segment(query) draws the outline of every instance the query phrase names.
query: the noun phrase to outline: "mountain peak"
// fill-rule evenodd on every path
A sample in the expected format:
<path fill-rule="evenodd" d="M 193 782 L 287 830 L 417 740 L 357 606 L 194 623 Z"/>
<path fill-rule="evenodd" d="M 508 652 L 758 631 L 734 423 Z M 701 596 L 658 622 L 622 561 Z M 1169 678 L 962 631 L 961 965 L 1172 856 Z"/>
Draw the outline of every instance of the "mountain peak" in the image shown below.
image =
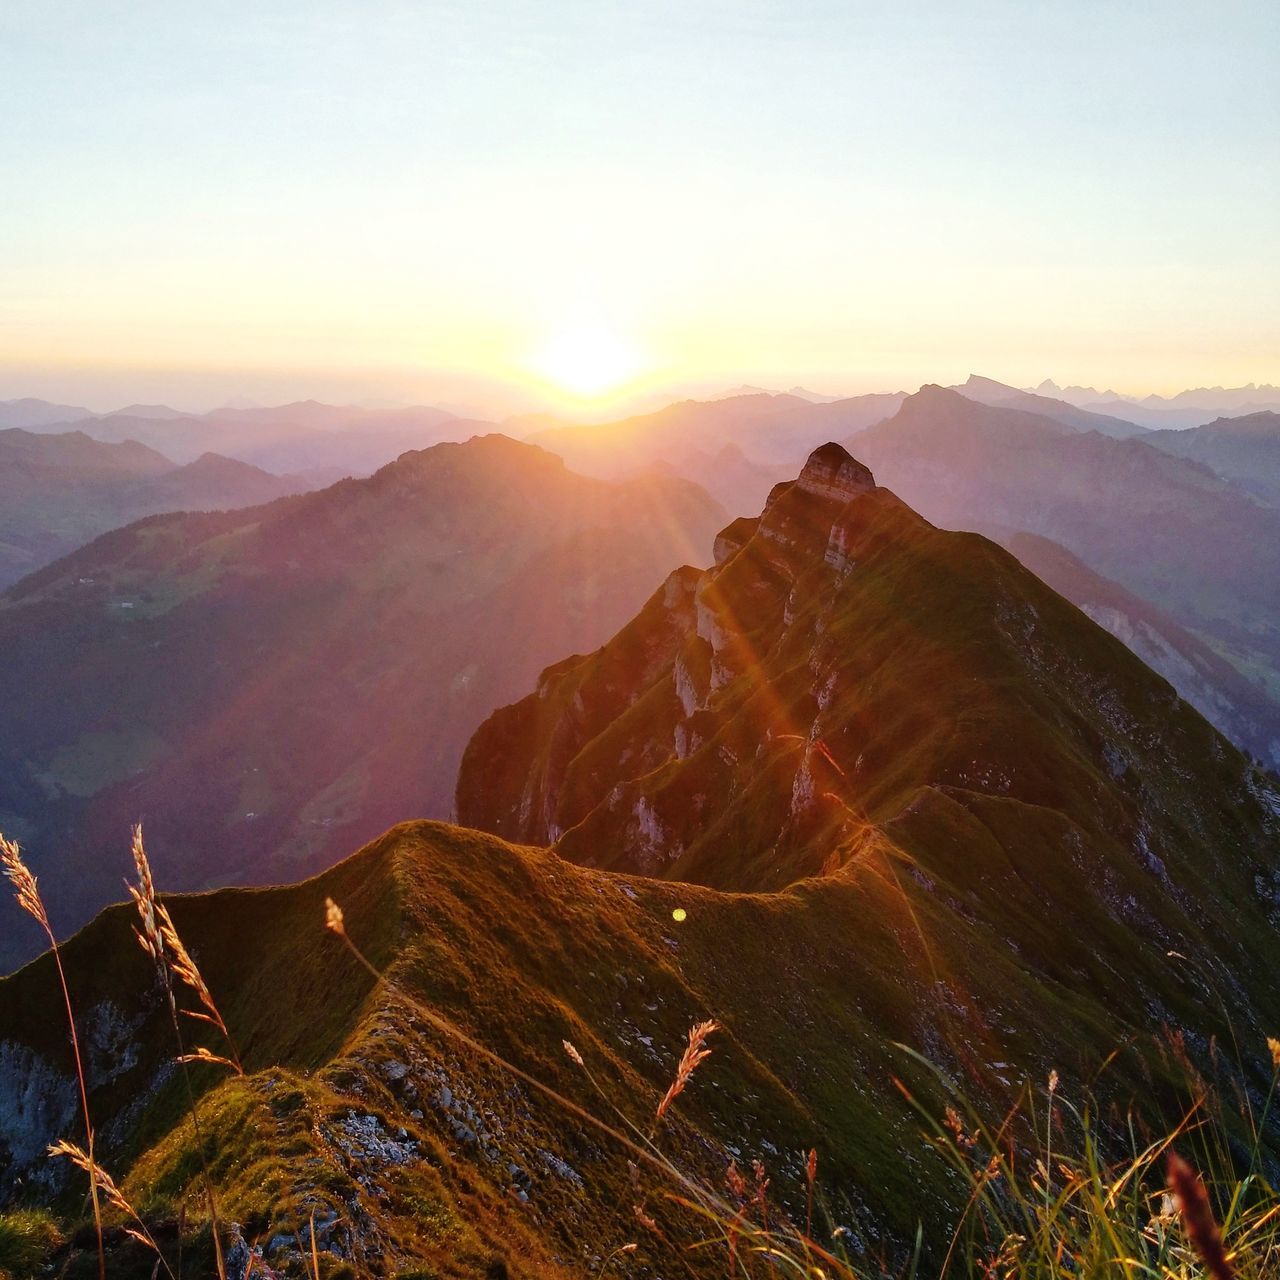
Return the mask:
<path fill-rule="evenodd" d="M 822 497 L 844 502 L 877 487 L 871 471 L 855 459 L 839 443 L 829 442 L 820 446 L 810 454 L 796 482 L 797 487 L 806 492 Z"/>
<path fill-rule="evenodd" d="M 939 403 L 944 402 L 954 404 L 965 399 L 962 393 L 955 388 L 932 383 L 925 383 L 916 392 L 906 397 L 905 403 L 927 404 L 931 402 Z M 964 385 L 973 385 L 973 379 L 971 375 L 970 382 Z"/>

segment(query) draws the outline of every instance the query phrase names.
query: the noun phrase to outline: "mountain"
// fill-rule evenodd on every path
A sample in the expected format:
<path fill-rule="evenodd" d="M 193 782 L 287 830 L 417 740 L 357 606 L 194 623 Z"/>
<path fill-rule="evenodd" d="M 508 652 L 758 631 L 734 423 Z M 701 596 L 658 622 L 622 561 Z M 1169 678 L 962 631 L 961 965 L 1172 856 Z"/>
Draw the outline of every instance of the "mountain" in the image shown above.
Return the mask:
<path fill-rule="evenodd" d="M 1126 398 L 1112 390 L 1100 391 L 1096 388 L 1073 385 L 1060 387 L 1051 379 L 1045 379 L 1035 388 L 1024 389 L 1042 396 L 1066 401 L 1078 407 L 1083 407 L 1089 404 L 1107 400 L 1122 401 Z"/>
<path fill-rule="evenodd" d="M 277 477 L 252 466 L 210 454 L 182 468 L 161 454 L 131 439 L 117 444 L 104 443 L 79 432 L 44 434 L 14 428 L 0 431 L 0 589 L 106 531 L 146 515 L 183 509 L 210 510 L 258 504 L 308 486 L 295 478 Z"/>
<path fill-rule="evenodd" d="M 814 403 L 832 403 L 844 397 L 824 394 L 812 391 L 799 385 L 790 388 L 785 394 Z M 774 390 L 750 384 L 743 384 L 724 393 L 717 398 L 723 398 L 762 394 L 775 395 L 780 393 Z"/>
<path fill-rule="evenodd" d="M 790 475 L 792 469 L 783 464 L 764 464 L 749 458 L 738 444 L 726 443 L 714 452 L 695 450 L 684 455 L 678 467 L 664 462 L 654 464 L 656 470 L 663 474 L 678 475 L 699 485 L 710 493 L 729 513 L 746 514 L 759 509 L 773 486 Z"/>
<path fill-rule="evenodd" d="M 1262 675 L 1273 691 L 1280 691 L 1280 627 L 1274 604 L 1280 597 L 1280 514 L 1198 463 L 1174 456 L 1139 439 L 1113 440 L 1092 432 L 1075 432 L 1043 416 L 977 404 L 946 388 L 926 387 L 906 401 L 896 416 L 851 438 L 848 445 L 915 508 L 942 526 L 983 531 L 1026 530 L 1064 545 L 1096 572 L 1172 614 L 1249 676 Z"/>
<path fill-rule="evenodd" d="M 38 428 L 75 419 L 86 419 L 92 416 L 91 411 L 86 408 L 53 403 L 38 399 L 24 398 L 0 402 L 0 429 L 13 428 Z"/>
<path fill-rule="evenodd" d="M 405 452 L 473 434 L 473 424 L 461 423 L 445 411 L 427 406 L 376 408 L 330 405 L 312 400 L 280 406 L 225 407 L 202 415 L 180 413 L 162 406 L 135 405 L 109 414 L 42 426 L 41 430 L 76 430 L 105 442 L 140 441 L 180 462 L 193 461 L 212 451 L 278 473 L 319 472 L 336 468 L 344 475 L 367 475 Z"/>
<path fill-rule="evenodd" d="M 470 731 L 495 707 L 519 695 L 549 660 L 597 645 L 634 611 L 673 564 L 698 556 L 726 517 L 707 495 L 685 481 L 652 477 L 619 485 L 574 475 L 553 455 L 498 435 L 407 454 L 367 479 L 233 513 L 154 517 L 109 534 L 18 584 L 0 602 L 0 828 L 30 846 L 68 925 L 115 897 L 120 879 L 104 858 L 138 817 L 175 849 L 174 888 L 276 880 L 315 870 L 405 816 L 449 816 L 457 764 Z M 29 953 L 34 937 L 0 933 L 0 965 Z"/>
<path fill-rule="evenodd" d="M 821 918 L 830 947 L 854 946 L 843 995 L 827 1007 L 900 1017 L 903 1002 L 879 1003 L 875 974 L 930 970 L 936 991 L 904 998 L 918 1010 L 908 1045 L 934 1044 L 934 1010 L 951 1002 L 970 1027 L 966 1064 L 946 1068 L 965 1078 L 996 1062 L 1020 1079 L 1039 1052 L 1060 1063 L 1150 1038 L 1167 1021 L 1204 1046 L 1212 999 L 1193 1016 L 1172 953 L 1200 957 L 1258 1022 L 1245 1038 L 1258 1044 L 1274 998 L 1269 976 L 1251 977 L 1241 947 L 1269 953 L 1276 944 L 1280 791 L 1126 647 L 987 539 L 933 528 L 835 444 L 816 451 L 795 482 L 779 486 L 759 518 L 735 521 L 719 536 L 712 570 L 677 570 L 634 619 L 597 652 L 550 666 L 527 698 L 493 714 L 469 744 L 458 779 L 458 819 L 519 843 L 547 844 L 575 864 L 666 880 L 700 906 L 691 882 L 787 920 L 797 898 Z M 744 974 L 766 952 L 789 984 L 793 952 L 773 935 L 715 927 L 728 964 Z M 1014 1010 L 991 966 L 1010 967 L 1038 994 Z M 1028 1020 L 1051 1008 L 1063 1023 L 1033 1032 Z M 814 1024 L 798 1009 L 793 1043 L 806 1043 Z M 864 1186 L 878 1185 L 879 1165 L 865 1169 Z M 1266 1092 L 1266 1062 L 1250 1087 Z M 791 1009 L 789 993 L 763 1003 Z"/>
<path fill-rule="evenodd" d="M 528 439 L 565 457 L 569 464 L 590 473 L 613 476 L 630 473 L 661 461 L 680 468 L 689 455 L 715 454 L 728 443 L 738 446 L 751 459 L 763 465 L 788 464 L 792 469 L 815 445 L 831 435 L 853 432 L 892 414 L 904 399 L 901 394 L 878 394 L 814 403 L 797 395 L 756 392 L 707 401 L 686 400 L 655 412 L 608 423 L 552 427 L 540 422 Z"/>
<path fill-rule="evenodd" d="M 1168 398 L 1153 394 L 1146 397 L 1141 403 L 1152 409 L 1172 408 L 1179 409 L 1189 406 L 1208 407 L 1218 411 L 1228 410 L 1243 411 L 1256 404 L 1264 402 L 1280 402 L 1280 385 L 1250 383 L 1240 387 L 1226 388 L 1221 386 L 1188 389 Z"/>
<path fill-rule="evenodd" d="M 952 388 L 968 399 L 992 406 L 1023 410 L 1043 416 L 1081 431 L 1096 431 L 1104 435 L 1122 439 L 1145 434 L 1146 428 L 1131 421 L 1082 409 L 1066 401 L 1023 391 L 977 375 L 971 375 L 965 383 Z"/>
<path fill-rule="evenodd" d="M 964 1067 L 975 1092 L 1006 1098 L 1003 1024 L 970 1021 L 988 987 L 1005 984 L 990 1017 L 1026 1010 L 1026 1059 L 1063 1046 L 1062 1020 L 1080 1037 L 1124 1037 L 1131 1028 L 1120 1005 L 1074 1005 L 1056 980 L 1049 1000 L 1014 959 L 985 944 L 972 998 L 953 1000 L 974 928 L 909 877 L 894 887 L 896 856 L 887 844 L 861 867 L 769 897 L 732 895 L 585 870 L 555 856 L 442 824 L 405 823 L 317 879 L 292 887 L 170 898 L 174 920 L 223 1010 L 249 1075 L 241 1081 L 199 1071 L 200 1111 L 223 1218 L 265 1249 L 269 1266 L 299 1262 L 295 1237 L 316 1214 L 325 1264 L 347 1261 L 353 1275 L 576 1280 L 617 1247 L 639 1240 L 642 1275 L 723 1277 L 725 1255 L 683 1247 L 705 1235 L 706 1224 L 672 1204 L 669 1185 L 644 1164 L 631 1174 L 628 1151 L 527 1085 L 428 1025 L 408 1001 L 418 1000 L 585 1110 L 621 1127 L 612 1107 L 643 1126 L 669 1082 L 691 1023 L 714 1015 L 713 1049 L 662 1128 L 660 1148 L 716 1189 L 731 1158 L 767 1163 L 772 1211 L 804 1221 L 803 1153 L 816 1146 L 830 1223 L 858 1251 L 901 1253 L 922 1219 L 932 1246 L 944 1234 L 962 1193 L 938 1156 L 921 1143 L 919 1118 L 891 1082 L 895 1077 L 940 1113 L 938 1082 L 892 1042 L 926 1046 Z M 152 1221 L 205 1220 L 196 1155 L 155 973 L 132 937 L 133 909 L 111 908 L 63 948 L 81 1016 L 100 1157 Z M 0 983 L 0 1098 L 23 1101 L 0 1109 L 0 1203 L 67 1196 L 70 1178 L 44 1151 L 76 1123 L 66 1041 L 53 1019 L 30 1016 L 54 998 L 56 979 L 48 955 Z M 347 932 L 390 977 L 376 986 L 322 925 L 326 896 L 342 904 Z M 946 985 L 902 928 L 908 904 L 919 910 L 936 964 L 962 967 Z M 603 1097 L 567 1057 L 563 1040 L 580 1050 Z M 1157 1067 L 1146 1094 L 1173 1088 L 1171 1069 Z M 637 1226 L 633 1204 L 657 1221 L 662 1239 Z M 186 1274 L 210 1274 L 191 1240 Z M 1066 1054 L 1054 1063 L 1072 1079 Z"/>
<path fill-rule="evenodd" d="M 1035 534 L 1008 531 L 995 536 L 1031 571 L 1131 648 L 1148 666 L 1168 680 L 1182 697 L 1229 739 L 1274 768 L 1280 763 L 1280 701 L 1269 695 L 1261 679 L 1250 680 L 1193 633 L 1180 625 L 1171 615 L 1091 570 L 1063 546 Z"/>
<path fill-rule="evenodd" d="M 692 1023 L 714 1016 L 722 1028 L 655 1139 L 679 1167 L 720 1188 L 729 1162 L 763 1161 L 771 1213 L 804 1220 L 806 1151 L 815 1147 L 824 1205 L 819 1240 L 903 1274 L 920 1225 L 926 1261 L 937 1264 L 970 1191 L 920 1131 L 959 1090 L 994 1116 L 1054 1074 L 1065 1101 L 1091 1081 L 1108 1141 L 1180 1113 L 1190 1072 L 1210 1072 L 1258 1109 L 1275 1083 L 1263 1036 L 1280 1024 L 1280 996 L 1270 978 L 1280 957 L 1280 791 L 1120 643 L 988 540 L 932 528 L 836 445 L 826 445 L 750 519 L 737 519 L 718 536 L 713 569 L 678 568 L 602 649 L 548 667 L 531 696 L 494 714 L 468 746 L 458 788 L 461 816 L 512 831 L 519 843 L 438 823 L 404 823 L 317 878 L 285 889 L 229 890 L 170 900 L 174 918 L 225 1013 L 248 1075 L 196 1072 L 212 1174 L 233 1239 L 261 1240 L 272 1267 L 298 1264 L 294 1235 L 315 1219 L 323 1242 L 358 1275 L 579 1277 L 632 1241 L 642 1275 L 723 1276 L 723 1252 L 683 1247 L 709 1235 L 706 1220 L 682 1212 L 650 1165 L 529 1081 L 539 1081 L 606 1123 L 647 1132 Z M 69 942 L 63 956 L 83 1022 L 100 1154 L 153 1223 L 203 1220 L 199 1162 L 154 973 L 132 937 L 133 910 L 112 907 Z M 0 1109 L 0 1198 L 70 1196 L 72 1188 L 43 1150 L 74 1124 L 76 1100 L 63 1031 L 39 1011 L 56 1002 L 56 972 L 48 955 L 0 982 L 0 1097 L 23 1101 Z M 326 896 L 343 905 L 345 930 L 385 976 L 375 982 L 322 926 Z M 148 834 L 165 882 L 200 822 L 189 820 L 185 836 Z M 419 455 L 459 479 L 476 441 Z M 276 753 L 290 757 L 285 720 L 263 714 Z M 276 506 L 294 511 L 336 501 L 323 493 Z M 527 1074 L 517 1078 L 475 1049 L 478 1042 Z M 119 874 L 127 857 L 119 840 L 101 856 Z M 1278 1154 L 1266 1135 L 1258 1157 L 1269 1178 Z M 481 445 L 531 465 L 510 441 Z M 524 614 L 510 610 L 505 629 L 523 638 Z M 1231 1036 L 1258 1052 L 1217 1054 Z M 663 1234 L 637 1228 L 635 1205 Z"/>
<path fill-rule="evenodd" d="M 1203 463 L 1270 506 L 1280 506 L 1280 412 L 1266 411 L 1234 417 L 1222 417 L 1204 425 L 1187 429 L 1149 432 L 1144 438 L 1145 442 L 1171 453 Z"/>
<path fill-rule="evenodd" d="M 124 417 L 159 420 L 173 420 L 191 416 L 164 404 L 131 404 L 97 416 L 104 418 Z"/>
<path fill-rule="evenodd" d="M 854 860 L 867 825 L 975 819 L 990 825 L 1028 805 L 1064 840 L 1068 831 L 1119 865 L 1155 870 L 1201 847 L 1180 834 L 1203 827 L 1202 798 L 1238 792 L 1249 770 L 1211 728 L 1126 649 L 1002 551 L 980 537 L 940 531 L 915 514 L 836 444 L 816 451 L 794 483 L 778 486 L 759 519 L 738 519 L 719 535 L 711 571 L 678 570 L 632 622 L 600 651 L 550 667 L 528 698 L 494 714 L 469 743 L 458 783 L 458 819 L 516 841 L 553 844 L 563 855 L 585 863 L 739 890 L 772 890 Z M 1158 760 L 1162 752 L 1214 773 L 1183 802 L 1173 799 L 1182 782 Z"/>

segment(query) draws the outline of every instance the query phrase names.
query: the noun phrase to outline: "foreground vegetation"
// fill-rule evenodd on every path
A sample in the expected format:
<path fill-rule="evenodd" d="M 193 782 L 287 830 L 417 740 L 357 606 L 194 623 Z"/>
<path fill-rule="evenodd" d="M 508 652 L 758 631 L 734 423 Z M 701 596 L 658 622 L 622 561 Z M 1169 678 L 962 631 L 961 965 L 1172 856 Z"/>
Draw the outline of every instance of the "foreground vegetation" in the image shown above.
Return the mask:
<path fill-rule="evenodd" d="M 920 1227 L 914 1240 L 870 1247 L 840 1222 L 840 1207 L 828 1202 L 816 1147 L 803 1155 L 803 1203 L 776 1191 L 764 1162 L 731 1160 L 715 1180 L 685 1164 L 672 1127 L 690 1093 L 713 1084 L 727 1053 L 720 1027 L 709 1019 L 694 1025 L 667 1091 L 625 1110 L 601 1079 L 594 1055 L 565 1040 L 565 1063 L 591 1087 L 599 1106 L 589 1109 L 476 1039 L 365 955 L 337 903 L 329 900 L 322 924 L 349 949 L 348 965 L 391 992 L 427 1027 L 544 1098 L 564 1123 L 625 1151 L 631 1174 L 616 1198 L 623 1242 L 591 1264 L 593 1273 L 651 1275 L 680 1258 L 707 1275 L 829 1277 L 845 1280 L 1047 1280 L 1114 1275 L 1154 1280 L 1262 1280 L 1280 1269 L 1280 1197 L 1272 1183 L 1266 1138 L 1280 1063 L 1280 1042 L 1257 1048 L 1271 1055 L 1272 1089 L 1260 1107 L 1203 1080 L 1183 1053 L 1187 1106 L 1181 1121 L 1160 1133 L 1149 1132 L 1137 1111 L 1121 1114 L 1083 1089 L 1068 1096 L 1056 1073 L 1023 1091 L 1008 1112 L 993 1119 L 918 1055 L 899 1046 L 901 1064 L 938 1085 L 927 1101 L 902 1082 L 898 1089 L 917 1113 L 919 1142 L 950 1169 L 964 1207 L 943 1238 Z M 99 1160 L 70 992 L 61 986 L 80 1075 L 81 1128 L 53 1146 L 49 1156 L 78 1168 L 85 1199 L 52 1212 L 31 1208 L 0 1215 L 0 1277 L 119 1275 L 217 1276 L 222 1280 L 288 1274 L 335 1279 L 362 1273 L 330 1247 L 326 1226 L 279 1174 L 282 1162 L 312 1163 L 303 1125 L 289 1129 L 289 1118 L 325 1105 L 322 1082 L 297 1077 L 272 1093 L 266 1107 L 285 1127 L 263 1128 L 263 1095 L 244 1071 L 228 1023 L 155 887 L 139 830 L 134 840 L 136 932 L 164 995 L 188 1115 L 183 1139 L 148 1153 L 119 1185 Z M 241 1225 L 254 1215 L 243 1189 L 251 1184 L 264 1202 L 293 1197 L 293 1244 L 282 1257 L 263 1258 L 264 1238 L 245 1238 Z M 16 845 L 0 844 L 0 861 L 22 908 L 47 927 L 43 901 Z M 434 1254 L 466 1233 L 438 1204 L 423 1196 L 410 1206 Z M 450 1274 L 549 1276 L 571 1274 L 519 1256 L 475 1261 Z M 208 1134 L 244 1134 L 234 1159 Z M 195 1201 L 174 1199 L 185 1178 L 200 1189 Z M 192 1044 L 190 1029 L 204 1030 L 209 1044 Z M 404 1280 L 438 1272 L 399 1269 Z M 902 1150 L 904 1168 L 914 1164 L 915 1152 Z M 236 1183 L 230 1165 L 248 1166 Z"/>

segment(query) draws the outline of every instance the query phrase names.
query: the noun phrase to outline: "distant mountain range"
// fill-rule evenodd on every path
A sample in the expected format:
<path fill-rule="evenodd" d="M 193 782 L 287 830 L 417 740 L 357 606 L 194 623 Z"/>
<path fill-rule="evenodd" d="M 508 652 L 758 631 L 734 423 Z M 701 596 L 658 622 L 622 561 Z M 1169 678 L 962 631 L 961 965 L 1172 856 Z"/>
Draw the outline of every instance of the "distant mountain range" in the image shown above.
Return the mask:
<path fill-rule="evenodd" d="M 1190 389 L 1169 397 L 1151 395 L 1142 398 L 1122 396 L 1116 392 L 1076 386 L 1060 388 L 1049 379 L 1034 389 L 1041 394 L 1059 398 L 1093 411 L 1117 415 L 1155 430 L 1192 427 L 1204 424 L 1222 415 L 1238 416 L 1264 411 L 1280 411 L 1280 386 L 1250 384 L 1237 388 L 1218 387 Z"/>
<path fill-rule="evenodd" d="M 449 817 L 458 761 L 469 734 L 491 710 L 521 693 L 548 661 L 597 645 L 634 611 L 673 566 L 706 557 L 726 514 L 701 490 L 684 480 L 656 476 L 616 484 L 575 475 L 544 450 L 494 435 L 407 454 L 368 478 L 233 513 L 156 516 L 115 531 L 18 583 L 0 604 L 0 829 L 28 845 L 65 927 L 118 896 L 119 877 L 110 853 L 138 817 L 174 850 L 174 887 L 277 880 L 316 870 L 405 816 Z M 0 931 L 0 969 L 29 954 L 36 939 Z"/>
<path fill-rule="evenodd" d="M 701 483 L 734 515 L 754 511 L 807 450 L 831 434 L 843 439 L 922 512 L 945 527 L 979 529 L 1004 538 L 1017 529 L 1040 535 L 1070 550 L 1085 573 L 1062 573 L 1057 580 L 1072 599 L 1087 608 L 1105 580 L 1111 593 L 1128 592 L 1131 619 L 1142 613 L 1143 626 L 1131 626 L 1111 607 L 1104 613 L 1150 662 L 1240 743 L 1261 759 L 1280 765 L 1280 739 L 1274 731 L 1280 699 L 1280 626 L 1273 603 L 1280 598 L 1280 435 L 1271 414 L 1244 415 L 1181 431 L 1150 431 L 1133 422 L 1083 409 L 1058 397 L 1028 392 L 974 375 L 956 389 L 926 388 L 910 397 L 865 397 L 816 405 L 769 393 L 674 405 L 659 413 L 596 426 L 542 426 L 536 437 L 586 470 L 618 476 L 655 466 Z M 1205 646 L 1236 670 L 1234 679 L 1201 650 Z M 1158 630 L 1169 643 L 1141 640 Z M 842 425 L 866 424 L 845 433 Z"/>
<path fill-rule="evenodd" d="M 903 394 L 869 395 L 816 403 L 795 395 L 756 392 L 707 401 L 684 400 L 658 411 L 613 422 L 589 424 L 526 423 L 530 440 L 563 456 L 570 465 L 592 474 L 617 476 L 663 461 L 678 466 L 690 455 L 715 454 L 728 443 L 736 446 L 753 460 L 769 465 L 790 464 L 797 455 L 803 457 L 818 437 L 855 431 L 892 414 L 902 401 Z"/>
<path fill-rule="evenodd" d="M 1153 431 L 1143 437 L 1144 441 L 1166 451 L 1204 464 L 1268 505 L 1280 508 L 1280 412 L 1265 411 L 1218 419 L 1204 425 L 1182 430 Z"/>
<path fill-rule="evenodd" d="M 0 424 L 42 431 L 79 432 L 105 442 L 139 441 L 181 463 L 192 461 L 207 452 L 215 452 L 278 473 L 308 474 L 323 484 L 343 476 L 368 474 L 409 450 L 474 434 L 474 427 L 445 410 L 427 406 L 380 408 L 331 405 L 312 400 L 277 406 L 224 407 L 205 414 L 186 414 L 163 405 L 132 405 L 106 414 L 92 415 L 86 410 L 28 400 L 0 403 Z"/>
<path fill-rule="evenodd" d="M 1096 431 L 1104 435 L 1122 439 L 1146 434 L 1146 428 L 1123 418 L 1079 408 L 1062 399 L 1021 391 L 978 375 L 970 375 L 967 382 L 951 388 L 969 399 L 995 407 L 1018 409 L 1038 414 L 1079 431 Z"/>
<path fill-rule="evenodd" d="M 311 487 L 298 477 L 279 477 L 242 462 L 207 452 L 183 467 L 135 440 L 107 444 L 80 432 L 38 433 L 18 428 L 0 429 L 0 589 L 101 534 L 146 515 L 175 510 L 215 510 L 253 505 Z"/>

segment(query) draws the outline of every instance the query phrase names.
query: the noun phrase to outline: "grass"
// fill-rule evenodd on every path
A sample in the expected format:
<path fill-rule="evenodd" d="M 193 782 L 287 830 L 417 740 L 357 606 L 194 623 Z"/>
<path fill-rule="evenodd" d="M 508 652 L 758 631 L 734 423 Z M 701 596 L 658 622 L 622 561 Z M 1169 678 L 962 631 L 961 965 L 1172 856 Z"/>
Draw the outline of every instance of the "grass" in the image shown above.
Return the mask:
<path fill-rule="evenodd" d="M 76 995 L 83 1008 L 90 988 L 81 985 L 86 959 L 121 948 L 148 962 L 185 1032 L 168 1056 L 209 1055 L 191 1063 L 191 1098 L 178 1076 L 140 1119 L 152 1136 L 127 1155 L 110 1154 L 122 1177 L 104 1212 L 111 1275 L 148 1277 L 159 1254 L 175 1276 L 227 1274 L 242 1246 L 266 1248 L 274 1271 L 292 1276 L 513 1274 L 532 1280 L 592 1274 L 840 1277 L 840 1280 L 1076 1280 L 1081 1274 L 1133 1276 L 1133 1280 L 1207 1280 L 1185 1219 L 1165 1200 L 1168 1154 L 1174 1148 L 1202 1175 L 1236 1280 L 1260 1280 L 1280 1262 L 1269 1097 L 1236 1096 L 1229 1072 L 1206 1084 L 1174 1048 L 1147 1064 L 1146 1096 L 1128 1106 L 1134 1075 L 1104 1073 L 1090 1087 L 1072 1063 L 1070 1082 L 1025 1089 L 1004 1105 L 981 1078 L 884 1042 L 849 1069 L 868 1042 L 851 1019 L 855 1004 L 870 1025 L 892 1029 L 912 991 L 903 972 L 853 992 L 841 935 L 847 880 L 812 881 L 789 894 L 729 899 L 687 886 L 615 880 L 494 839 L 424 823 L 393 834 L 316 882 L 277 891 L 229 891 L 166 903 L 148 886 L 149 866 L 137 890 L 143 934 L 164 957 L 163 975 L 116 912 L 94 926 L 97 949 L 81 936 L 66 948 Z M 57 1205 L 60 1237 L 44 1236 L 43 1259 L 82 1276 L 90 1257 L 73 1201 Z M 1061 1039 L 1065 992 L 1040 988 L 1043 1018 L 1027 1034 Z M 897 1215 L 884 1218 L 851 1201 L 869 1169 Z M 850 1080 L 892 1072 L 902 1082 L 895 1099 L 848 1090 Z M 901 898 L 858 891 L 895 937 Z M 1155 1126 L 1148 1102 L 1183 1097 L 1186 1114 L 1164 1129 Z M 505 1171 L 509 1159 L 534 1172 L 534 1198 L 526 1206 Z M 449 1137 L 448 1127 L 473 1102 L 478 1146 Z M 146 983 L 149 965 L 109 970 L 106 988 Z M 572 1167 L 581 1185 L 537 1170 L 538 1150 Z M 1275 1085 L 1274 1063 L 1245 1046 L 1251 1075 Z M 873 962 L 867 977 L 884 967 L 870 926 L 854 941 Z M 161 1027 L 140 1029 L 150 1054 L 165 1055 Z M 939 920 L 924 921 L 944 956 L 950 945 Z M 341 897 L 325 942 L 325 896 Z M 804 960 L 793 987 L 786 938 Z M 453 1112 L 432 1100 L 446 1082 L 455 1096 Z M 413 1149 L 407 1161 L 377 1156 L 378 1147 Z M 312 1252 L 311 1220 L 332 1224 Z M 731 1165 L 721 1143 L 750 1144 Z M 623 985 L 612 966 L 644 965 Z M 644 1037 L 616 1038 L 620 1016 Z M 1092 1034 L 1105 1045 L 1116 1026 L 1098 1022 Z"/>
<path fill-rule="evenodd" d="M 0 1280 L 31 1280 L 40 1273 L 50 1255 L 63 1244 L 64 1237 L 53 1217 L 45 1212 L 29 1210 L 0 1214 Z"/>

